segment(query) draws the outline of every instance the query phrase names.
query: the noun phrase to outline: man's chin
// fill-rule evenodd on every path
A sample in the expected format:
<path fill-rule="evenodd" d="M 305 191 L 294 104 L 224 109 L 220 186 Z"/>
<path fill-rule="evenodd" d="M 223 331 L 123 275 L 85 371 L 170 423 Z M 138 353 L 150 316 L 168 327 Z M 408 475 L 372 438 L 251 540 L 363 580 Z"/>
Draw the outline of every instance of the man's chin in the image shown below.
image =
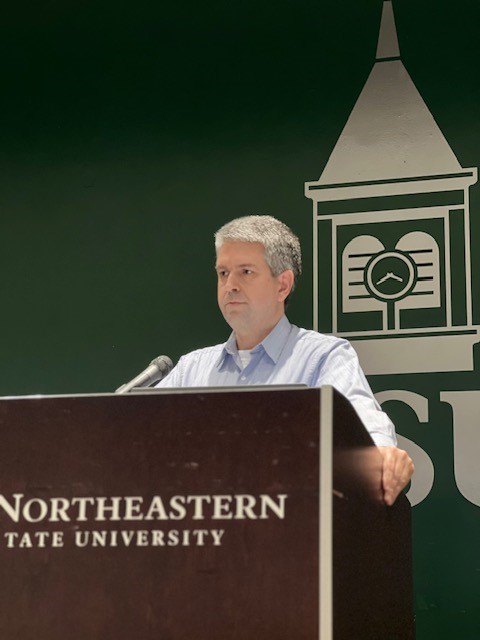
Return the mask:
<path fill-rule="evenodd" d="M 248 323 L 245 322 L 244 316 L 240 313 L 240 309 L 236 310 L 237 309 L 229 310 L 225 309 L 222 313 L 225 320 L 234 332 L 237 331 L 241 331 Z"/>

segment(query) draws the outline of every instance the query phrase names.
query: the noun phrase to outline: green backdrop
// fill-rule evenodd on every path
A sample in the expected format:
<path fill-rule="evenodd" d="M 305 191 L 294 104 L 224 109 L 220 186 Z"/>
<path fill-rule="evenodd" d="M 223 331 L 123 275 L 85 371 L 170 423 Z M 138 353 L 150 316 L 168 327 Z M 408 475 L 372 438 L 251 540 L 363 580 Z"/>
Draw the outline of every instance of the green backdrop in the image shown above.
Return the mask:
<path fill-rule="evenodd" d="M 1 28 L 0 189 L 1 395 L 111 391 L 144 367 L 154 356 L 165 353 L 175 359 L 190 349 L 224 340 L 229 332 L 216 308 L 212 235 L 224 221 L 251 212 L 277 215 L 300 235 L 304 252 L 304 278 L 290 305 L 289 316 L 295 324 L 312 327 L 312 203 L 304 197 L 304 183 L 319 177 L 374 63 L 382 0 L 198 2 L 81 2 L 51 0 L 4 10 Z M 430 399 L 429 424 L 420 426 L 408 407 L 392 401 L 386 407 L 402 433 L 427 451 L 435 466 L 435 483 L 428 497 L 414 508 L 415 582 L 418 639 L 480 639 L 480 568 L 478 507 L 459 495 L 453 475 L 452 412 L 448 404 L 439 402 L 439 391 L 478 389 L 478 374 L 474 373 L 371 377 L 373 390 L 410 389 Z M 480 165 L 479 0 L 396 0 L 394 8 L 403 62 L 463 167 Z M 471 190 L 474 322 L 479 323 L 479 224 L 480 186 Z"/>

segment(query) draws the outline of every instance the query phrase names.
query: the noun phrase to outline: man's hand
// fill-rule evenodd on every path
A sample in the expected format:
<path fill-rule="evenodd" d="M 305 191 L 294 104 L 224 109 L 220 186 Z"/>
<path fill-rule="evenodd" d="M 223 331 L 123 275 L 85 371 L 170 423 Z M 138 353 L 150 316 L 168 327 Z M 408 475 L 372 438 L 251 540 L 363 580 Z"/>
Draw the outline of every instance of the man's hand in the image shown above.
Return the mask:
<path fill-rule="evenodd" d="M 396 447 L 392 446 L 377 447 L 383 458 L 382 481 L 384 500 L 387 505 L 393 505 L 400 492 L 408 483 L 414 471 L 414 464 L 407 452 Z"/>

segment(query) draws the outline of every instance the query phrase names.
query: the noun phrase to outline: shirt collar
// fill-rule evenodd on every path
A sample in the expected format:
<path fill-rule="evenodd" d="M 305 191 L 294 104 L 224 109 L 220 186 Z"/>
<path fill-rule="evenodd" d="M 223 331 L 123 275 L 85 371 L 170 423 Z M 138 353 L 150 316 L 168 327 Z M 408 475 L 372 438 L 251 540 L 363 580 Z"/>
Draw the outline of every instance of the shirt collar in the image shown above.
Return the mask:
<path fill-rule="evenodd" d="M 287 341 L 292 325 L 284 314 L 277 324 L 269 334 L 264 338 L 265 339 L 250 351 L 256 353 L 260 350 L 264 350 L 271 360 L 276 364 Z M 237 348 L 235 335 L 232 331 L 232 333 L 224 345 L 220 355 L 216 363 L 217 368 L 220 368 L 229 354 L 235 359 L 238 355 L 238 348 Z"/>

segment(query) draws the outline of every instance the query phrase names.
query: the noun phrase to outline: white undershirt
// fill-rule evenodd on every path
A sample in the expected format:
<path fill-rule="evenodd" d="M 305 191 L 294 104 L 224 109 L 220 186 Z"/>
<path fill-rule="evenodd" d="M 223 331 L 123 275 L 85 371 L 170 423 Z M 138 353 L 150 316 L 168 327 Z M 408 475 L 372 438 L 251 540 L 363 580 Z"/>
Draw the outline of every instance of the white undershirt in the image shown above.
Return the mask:
<path fill-rule="evenodd" d="M 247 367 L 251 359 L 252 355 L 250 350 L 238 350 L 238 353 L 244 370 Z"/>

